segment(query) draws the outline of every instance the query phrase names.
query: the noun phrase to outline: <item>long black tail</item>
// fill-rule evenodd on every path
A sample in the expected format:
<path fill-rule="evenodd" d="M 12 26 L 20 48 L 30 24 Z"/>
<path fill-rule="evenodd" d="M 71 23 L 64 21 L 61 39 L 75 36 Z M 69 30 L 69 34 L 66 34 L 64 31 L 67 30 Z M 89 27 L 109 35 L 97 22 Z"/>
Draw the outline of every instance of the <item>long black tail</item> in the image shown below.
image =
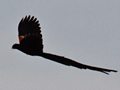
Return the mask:
<path fill-rule="evenodd" d="M 47 59 L 49 59 L 56 62 L 69 66 L 73 66 L 81 69 L 89 69 L 101 72 L 107 74 L 109 74 L 109 72 L 116 72 L 118 71 L 114 70 L 102 68 L 91 66 L 79 63 L 70 59 L 66 58 L 65 57 L 52 54 L 48 53 L 43 53 L 41 56 Z"/>

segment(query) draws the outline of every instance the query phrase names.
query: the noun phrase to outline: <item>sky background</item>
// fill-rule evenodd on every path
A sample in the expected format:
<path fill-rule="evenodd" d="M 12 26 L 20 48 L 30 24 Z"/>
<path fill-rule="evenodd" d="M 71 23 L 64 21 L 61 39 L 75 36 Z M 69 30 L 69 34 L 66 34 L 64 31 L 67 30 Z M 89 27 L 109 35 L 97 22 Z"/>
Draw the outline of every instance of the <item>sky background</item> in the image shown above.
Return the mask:
<path fill-rule="evenodd" d="M 77 61 L 84 64 L 102 67 L 110 69 L 114 69 L 120 71 L 120 0 L 0 0 L 0 90 L 120 90 L 120 72 L 115 73 L 111 73 L 108 75 L 102 73 L 89 70 L 81 70 L 77 68 L 65 66 L 61 64 L 36 56 L 30 56 L 23 53 L 17 50 L 12 50 L 11 48 L 14 43 L 18 43 L 18 26 L 19 22 L 24 16 L 29 15 L 34 15 L 40 21 L 42 32 L 43 37 L 44 51 L 47 52 L 67 57 Z"/>

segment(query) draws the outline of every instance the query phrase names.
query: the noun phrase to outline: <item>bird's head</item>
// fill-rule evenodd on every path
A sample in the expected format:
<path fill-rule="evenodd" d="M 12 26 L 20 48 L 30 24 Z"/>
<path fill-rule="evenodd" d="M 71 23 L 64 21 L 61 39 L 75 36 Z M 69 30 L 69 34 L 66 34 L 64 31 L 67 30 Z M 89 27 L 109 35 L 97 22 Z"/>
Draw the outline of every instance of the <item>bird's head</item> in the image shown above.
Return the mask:
<path fill-rule="evenodd" d="M 19 48 L 19 44 L 14 44 L 12 47 L 12 49 L 18 49 Z"/>

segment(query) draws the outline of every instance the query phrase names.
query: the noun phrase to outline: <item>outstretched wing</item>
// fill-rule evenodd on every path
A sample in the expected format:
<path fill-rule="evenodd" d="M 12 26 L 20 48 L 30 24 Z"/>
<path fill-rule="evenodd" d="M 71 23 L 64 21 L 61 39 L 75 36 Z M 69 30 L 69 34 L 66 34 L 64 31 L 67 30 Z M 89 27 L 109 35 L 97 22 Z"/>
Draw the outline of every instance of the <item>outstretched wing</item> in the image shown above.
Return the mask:
<path fill-rule="evenodd" d="M 109 72 L 118 72 L 115 70 L 108 69 L 96 67 L 83 64 L 77 62 L 67 58 L 61 56 L 55 55 L 48 53 L 43 53 L 42 56 L 43 57 L 51 60 L 57 62 L 68 66 L 72 66 L 82 69 L 88 69 L 97 71 L 107 74 L 109 74 Z"/>
<path fill-rule="evenodd" d="M 37 21 L 37 18 L 34 18 L 34 16 L 31 17 L 30 15 L 28 16 L 27 16 L 24 18 L 22 18 L 19 24 L 18 29 L 19 35 L 18 33 L 19 37 L 19 40 L 21 47 L 24 47 L 24 51 L 25 53 L 33 55 L 40 54 L 43 52 L 43 49 L 42 36 L 40 28 L 41 29 L 38 19 Z"/>
<path fill-rule="evenodd" d="M 41 29 L 38 19 L 37 21 L 37 18 L 34 18 L 34 16 L 31 17 L 30 14 L 28 17 L 27 15 L 24 19 L 23 17 L 20 22 L 18 27 L 18 31 L 19 41 L 21 41 L 26 35 L 31 34 L 40 34 L 41 32 L 40 28 Z"/>

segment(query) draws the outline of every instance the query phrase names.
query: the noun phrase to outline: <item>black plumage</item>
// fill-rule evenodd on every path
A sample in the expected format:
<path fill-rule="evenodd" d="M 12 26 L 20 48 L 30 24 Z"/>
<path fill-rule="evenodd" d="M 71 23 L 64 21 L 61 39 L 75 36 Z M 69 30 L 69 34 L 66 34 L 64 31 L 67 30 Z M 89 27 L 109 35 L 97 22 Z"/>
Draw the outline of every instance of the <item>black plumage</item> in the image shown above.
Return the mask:
<path fill-rule="evenodd" d="M 52 54 L 43 52 L 43 42 L 42 38 L 41 29 L 39 22 L 36 17 L 35 19 L 33 15 L 32 18 L 29 14 L 29 16 L 27 16 L 24 18 L 22 18 L 19 24 L 18 29 L 18 33 L 19 31 L 18 35 L 20 44 L 15 44 L 11 47 L 14 49 L 17 49 L 29 55 L 38 56 L 40 56 L 51 60 L 57 62 L 68 66 L 72 66 L 82 69 L 88 69 L 97 71 L 107 74 L 109 74 L 109 72 L 118 72 L 115 70 L 108 69 L 96 67 L 83 64 L 80 63 L 68 58 L 65 58 L 65 57 Z"/>

